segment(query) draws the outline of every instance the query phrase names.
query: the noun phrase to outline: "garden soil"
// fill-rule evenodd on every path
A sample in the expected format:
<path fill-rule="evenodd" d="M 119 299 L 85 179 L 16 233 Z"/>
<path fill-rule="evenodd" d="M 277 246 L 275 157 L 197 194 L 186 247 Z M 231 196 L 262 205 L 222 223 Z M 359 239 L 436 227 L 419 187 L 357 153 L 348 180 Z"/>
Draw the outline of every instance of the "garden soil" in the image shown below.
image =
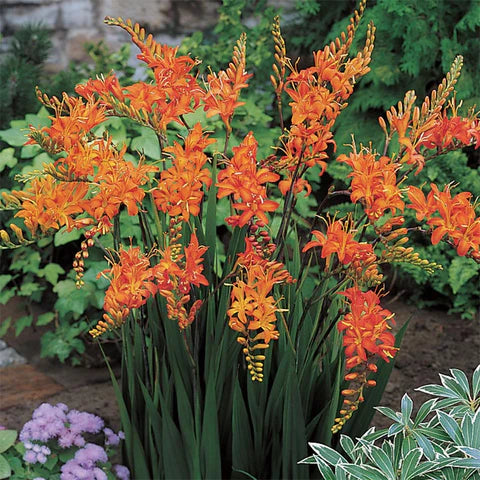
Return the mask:
<path fill-rule="evenodd" d="M 0 369 L 0 425 L 18 430 L 31 416 L 33 410 L 42 402 L 56 403 L 63 402 L 71 408 L 92 412 L 103 417 L 111 428 L 119 428 L 120 422 L 114 394 L 106 367 L 74 367 L 54 361 L 40 358 L 40 338 L 44 328 L 26 330 L 18 338 L 10 331 L 5 338 L 6 342 L 27 359 L 27 365 L 15 365 Z M 396 329 L 400 328 L 406 321 L 410 322 L 403 341 L 402 347 L 396 358 L 394 370 L 383 397 L 381 404 L 399 411 L 401 398 L 406 391 L 412 397 L 417 407 L 429 397 L 414 390 L 418 387 L 430 383 L 439 383 L 438 373 L 448 374 L 450 367 L 464 370 L 470 376 L 480 361 L 480 317 L 473 321 L 463 320 L 457 315 L 451 315 L 439 310 L 421 310 L 400 300 L 383 305 L 396 314 Z M 14 300 L 5 307 L 0 305 L 0 320 L 9 316 L 23 316 Z M 372 423 L 378 427 L 388 426 L 389 421 L 377 413 Z"/>

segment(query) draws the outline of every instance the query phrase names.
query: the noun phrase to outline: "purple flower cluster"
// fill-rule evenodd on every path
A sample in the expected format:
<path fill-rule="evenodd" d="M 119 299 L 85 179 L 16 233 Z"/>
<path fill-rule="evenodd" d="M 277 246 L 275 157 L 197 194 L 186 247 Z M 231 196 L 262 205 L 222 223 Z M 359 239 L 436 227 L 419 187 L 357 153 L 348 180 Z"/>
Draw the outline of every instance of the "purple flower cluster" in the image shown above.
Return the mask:
<path fill-rule="evenodd" d="M 24 425 L 19 437 L 22 442 L 31 441 L 37 441 L 46 442 L 57 437 L 59 446 L 63 448 L 67 448 L 73 446 L 82 447 L 86 444 L 83 434 L 88 433 L 96 433 L 100 432 L 104 425 L 103 419 L 93 414 L 85 412 L 80 412 L 76 410 L 69 410 L 65 404 L 60 403 L 54 406 L 47 403 L 43 403 L 33 412 L 32 419 Z"/>
<path fill-rule="evenodd" d="M 61 480 L 107 480 L 107 475 L 102 469 L 97 466 L 97 462 L 105 463 L 108 461 L 108 457 L 104 449 L 96 444 L 88 443 L 84 447 L 79 449 L 75 454 L 74 458 L 65 463 L 61 468 Z"/>
<path fill-rule="evenodd" d="M 118 479 L 119 480 L 130 480 L 130 473 L 128 468 L 122 465 L 115 465 L 113 468 L 115 474 Z"/>
<path fill-rule="evenodd" d="M 52 454 L 51 453 L 51 449 L 46 446 L 33 443 L 29 441 L 25 441 L 24 444 L 26 450 L 23 458 L 24 458 L 25 462 L 32 464 L 37 463 L 37 462 L 42 464 L 46 463 L 48 455 Z"/>
<path fill-rule="evenodd" d="M 105 437 L 105 445 L 108 446 L 117 446 L 121 440 L 125 439 L 125 437 L 124 432 L 120 431 L 119 431 L 117 435 L 112 429 L 108 428 L 104 428 L 103 433 L 104 431 Z"/>
<path fill-rule="evenodd" d="M 33 412 L 32 419 L 24 425 L 19 437 L 25 447 L 24 461 L 29 464 L 46 463 L 52 449 L 58 448 L 63 449 L 74 447 L 78 448 L 73 458 L 65 463 L 61 468 L 60 480 L 107 480 L 107 475 L 100 465 L 108 462 L 108 447 L 116 447 L 125 436 L 122 431 L 115 433 L 111 428 L 104 428 L 104 423 L 101 418 L 93 414 L 76 410 L 71 410 L 62 402 L 54 406 L 44 402 Z M 105 438 L 105 444 L 107 451 L 101 446 L 91 443 L 87 443 L 83 434 L 97 434 L 103 430 Z M 130 480 L 130 473 L 128 468 L 122 465 L 114 465 L 113 471 L 119 480 Z M 39 477 L 35 480 L 43 480 Z M 49 446 L 43 445 L 48 442 Z"/>

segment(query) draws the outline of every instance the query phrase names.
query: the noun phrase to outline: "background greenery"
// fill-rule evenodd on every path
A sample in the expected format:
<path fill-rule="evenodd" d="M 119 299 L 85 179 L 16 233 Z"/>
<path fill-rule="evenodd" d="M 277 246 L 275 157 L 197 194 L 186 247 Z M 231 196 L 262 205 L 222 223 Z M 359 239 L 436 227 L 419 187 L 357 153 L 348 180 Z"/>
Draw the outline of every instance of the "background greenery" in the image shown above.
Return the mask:
<path fill-rule="evenodd" d="M 420 100 L 439 82 L 457 53 L 464 55 L 464 67 L 458 85 L 458 100 L 463 100 L 465 108 L 480 103 L 480 5 L 475 1 L 453 2 L 447 1 L 380 0 L 370 3 L 360 28 L 364 30 L 369 19 L 377 25 L 376 43 L 370 72 L 358 85 L 348 108 L 339 118 L 336 129 L 338 152 L 346 151 L 350 133 L 355 132 L 356 142 L 381 141 L 382 134 L 376 119 L 405 93 L 405 85 L 414 87 Z M 42 302 L 52 310 L 38 319 L 36 325 L 53 325 L 54 329 L 43 336 L 42 354 L 79 362 L 85 350 L 85 331 L 100 318 L 105 282 L 94 277 L 106 266 L 101 249 L 94 249 L 86 264 L 87 269 L 86 288 L 76 291 L 70 260 L 80 244 L 78 234 L 62 232 L 51 239 L 43 239 L 36 245 L 9 253 L 0 250 L 0 303 L 4 304 L 15 295 L 25 299 L 25 314 L 13 325 L 17 334 L 34 323 L 29 307 L 30 302 Z M 70 67 L 52 77 L 46 74 L 43 66 L 51 46 L 47 32 L 39 26 L 27 26 L 17 32 L 0 71 L 0 190 L 12 188 L 15 174 L 37 169 L 52 159 L 34 146 L 23 146 L 27 125 L 42 126 L 48 123 L 46 110 L 39 110 L 33 87 L 38 83 L 50 94 L 61 95 L 62 91 L 72 92 L 75 84 L 87 78 L 113 70 L 127 83 L 135 72 L 128 66 L 129 44 L 112 54 L 103 43 L 85 45 L 92 59 L 89 64 Z M 273 44 L 270 27 L 276 9 L 266 7 L 265 1 L 223 0 L 218 24 L 212 32 L 197 32 L 183 40 L 180 50 L 203 59 L 199 72 L 224 68 L 231 58 L 232 40 L 246 30 L 248 36 L 247 69 L 255 74 L 242 97 L 246 104 L 237 110 L 233 123 L 232 146 L 252 129 L 260 145 L 272 145 L 280 132 L 273 103 L 274 94 L 268 81 L 273 60 Z M 480 282 L 480 267 L 472 260 L 454 256 L 455 252 L 447 245 L 431 246 L 428 238 L 418 235 L 414 246 L 421 256 L 444 266 L 444 270 L 428 278 L 422 270 L 406 265 L 396 266 L 390 275 L 390 285 L 394 293 L 404 294 L 420 306 L 443 306 L 471 320 L 480 306 L 477 286 Z M 298 0 L 294 16 L 282 25 L 289 57 L 309 59 L 313 50 L 321 48 L 345 26 L 357 2 L 343 1 Z M 455 181 L 463 188 L 480 197 L 480 171 L 479 150 L 453 152 L 433 160 L 417 177 L 417 185 L 432 181 L 441 185 Z M 149 158 L 158 158 L 158 147 L 155 136 L 148 130 L 119 119 L 111 119 L 108 127 L 116 142 L 127 143 L 131 155 L 140 150 Z M 321 180 L 314 174 L 309 179 L 317 191 L 325 191 L 331 182 L 342 183 L 346 176 L 346 166 L 331 161 L 327 173 Z M 311 216 L 315 200 L 301 197 L 296 207 L 302 217 Z M 127 239 L 136 230 L 124 216 L 121 232 Z M 11 221 L 11 212 L 0 212 L 0 222 L 5 225 Z M 12 325 L 10 319 L 1 319 L 0 336 Z M 259 155 L 268 156 L 270 148 L 265 146 Z M 219 217 L 225 217 L 219 202 Z M 218 125 L 209 120 L 214 131 Z"/>

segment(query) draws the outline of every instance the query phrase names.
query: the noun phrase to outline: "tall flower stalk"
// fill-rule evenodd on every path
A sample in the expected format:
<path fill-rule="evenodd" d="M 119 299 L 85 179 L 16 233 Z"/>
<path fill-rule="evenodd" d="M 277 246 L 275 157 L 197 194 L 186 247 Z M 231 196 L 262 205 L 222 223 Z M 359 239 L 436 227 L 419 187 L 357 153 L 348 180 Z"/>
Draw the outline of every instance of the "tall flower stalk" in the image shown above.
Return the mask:
<path fill-rule="evenodd" d="M 50 98 L 39 92 L 39 99 L 53 111 L 51 126 L 30 131 L 30 141 L 59 156 L 54 163 L 25 177 L 26 189 L 2 194 L 5 207 L 17 209 L 31 237 L 12 224 L 12 236 L 4 229 L 0 233 L 4 245 L 10 248 L 63 228 L 82 231 L 85 238 L 74 260 L 78 288 L 82 287 L 90 249 L 111 236 L 113 248 L 106 249 L 109 266 L 102 274 L 108 279 L 103 319 L 91 327 L 90 335 L 101 340 L 106 331 L 119 332 L 122 340 L 122 370 L 119 384 L 112 374 L 126 437 L 126 460 L 134 478 L 297 478 L 307 473 L 296 463 L 307 455 L 307 441 L 335 444 L 342 428 L 360 436 L 366 428 L 399 346 L 392 332 L 394 314 L 380 305 L 385 292 L 382 264 L 408 262 L 431 273 L 440 267 L 405 247 L 411 229 L 404 227 L 404 209 L 414 209 L 425 233 L 432 232 L 432 242 L 447 241 L 462 255 L 480 261 L 480 222 L 468 192 L 452 195 L 453 185 L 442 188 L 432 184 L 426 197 L 421 189 L 408 186 L 408 177 L 439 153 L 468 145 L 480 146 L 480 126 L 476 113 L 460 117 L 454 104 L 447 104 L 460 70 L 461 58 L 455 61 L 445 81 L 418 109 L 413 92 L 387 113 L 387 121 L 379 119 L 386 138 L 382 155 L 372 146 L 352 146 L 352 154 L 336 156 L 333 128 L 361 76 L 368 74 L 376 28 L 369 24 L 364 47 L 354 56 L 348 55 L 366 3 L 361 2 L 345 33 L 313 56 L 313 66 L 301 69 L 289 60 L 277 18 L 272 29 L 276 51 L 273 81 L 283 131 L 269 158 L 259 158 L 255 132 L 248 132 L 238 145 L 230 145 L 233 118 L 243 90 L 248 87 L 247 39 L 243 34 L 233 48 L 233 59 L 225 71 L 211 72 L 203 81 L 195 73 L 197 61 L 153 40 L 138 24 L 108 17 L 106 23 L 123 28 L 142 52 L 137 56 L 151 69 L 153 80 L 121 87 L 114 73 L 77 86 L 77 97 Z M 140 153 L 135 160 L 107 132 L 97 136 L 96 127 L 109 117 L 125 117 L 153 130 L 159 140 L 161 158 L 150 164 Z M 312 193 L 312 168 L 322 177 L 330 163 L 337 161 L 349 165 L 351 182 L 347 190 L 328 189 L 318 203 L 317 217 L 298 220 L 296 199 Z M 121 243 L 119 213 L 138 218 L 142 242 Z M 327 212 L 337 195 L 349 196 L 358 214 L 329 216 Z M 218 204 L 229 202 L 228 236 L 217 237 Z M 219 115 L 224 127 L 224 141 L 218 143 L 208 128 L 208 118 Z M 389 148 L 393 137 L 398 138 L 398 149 Z M 171 136 L 172 124 L 181 136 Z M 287 112 L 281 99 L 288 97 Z"/>

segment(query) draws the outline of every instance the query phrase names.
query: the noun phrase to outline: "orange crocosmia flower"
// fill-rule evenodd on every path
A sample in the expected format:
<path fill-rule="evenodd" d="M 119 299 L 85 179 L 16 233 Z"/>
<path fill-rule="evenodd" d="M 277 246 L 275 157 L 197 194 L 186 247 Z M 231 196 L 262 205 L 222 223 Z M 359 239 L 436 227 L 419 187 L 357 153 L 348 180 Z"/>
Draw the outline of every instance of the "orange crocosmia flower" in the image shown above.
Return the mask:
<path fill-rule="evenodd" d="M 265 270 L 261 265 L 251 265 L 247 271 L 247 280 L 238 280 L 233 286 L 231 296 L 231 305 L 227 313 L 229 317 L 229 327 L 246 335 L 248 331 L 256 331 L 260 329 L 260 332 L 256 333 L 253 341 L 260 341 L 267 345 L 271 339 L 278 339 L 279 333 L 275 328 L 276 314 L 279 310 L 273 296 L 269 295 L 275 283 L 275 275 L 269 269 Z"/>
<path fill-rule="evenodd" d="M 347 358 L 346 367 L 350 369 L 362 363 L 367 362 L 367 352 L 380 357 L 387 362 L 393 357 L 398 349 L 394 346 L 395 340 L 388 322 L 393 322 L 393 314 L 380 306 L 379 296 L 373 291 L 363 292 L 355 286 L 339 293 L 347 298 L 350 310 L 338 324 L 338 330 L 343 333 L 343 344 L 345 348 L 345 354 Z"/>
<path fill-rule="evenodd" d="M 319 246 L 322 250 L 321 257 L 326 259 L 326 269 L 329 265 L 333 254 L 337 254 L 339 261 L 344 265 L 349 264 L 357 255 L 364 255 L 368 253 L 373 253 L 373 249 L 370 244 L 360 243 L 354 240 L 350 225 L 339 220 L 335 220 L 328 225 L 326 234 L 314 229 L 312 232 L 316 239 L 307 243 L 302 251 L 305 252 L 312 248 Z"/>
<path fill-rule="evenodd" d="M 305 196 L 309 196 L 312 190 L 310 183 L 306 180 L 302 178 L 298 178 L 295 182 L 294 186 L 292 191 L 295 196 L 304 190 L 306 190 Z M 278 185 L 280 192 L 285 196 L 290 189 L 292 184 L 291 178 L 288 178 L 279 182 Z"/>
<path fill-rule="evenodd" d="M 173 146 L 164 149 L 172 155 L 173 166 L 161 173 L 158 186 L 153 190 L 153 194 L 157 208 L 173 217 L 181 215 L 185 221 L 189 220 L 190 215 L 197 216 L 200 212 L 200 205 L 204 195 L 203 188 L 211 186 L 211 178 L 210 171 L 204 167 L 208 160 L 207 156 L 203 153 L 203 149 L 216 141 L 203 135 L 201 126 L 198 122 L 186 138 L 183 147 L 176 141 Z"/>
<path fill-rule="evenodd" d="M 19 195 L 22 200 L 22 206 L 15 216 L 23 218 L 25 225 L 34 235 L 39 226 L 44 233 L 52 228 L 57 230 L 65 225 L 69 231 L 74 227 L 74 221 L 73 217 L 83 212 L 82 202 L 88 191 L 88 184 L 81 182 L 57 182 L 51 175 L 45 177 L 34 179 L 29 187 L 23 192 L 11 192 Z"/>
<path fill-rule="evenodd" d="M 276 182 L 280 176 L 267 168 L 258 168 L 256 158 L 258 144 L 251 131 L 238 147 L 233 147 L 234 156 L 225 169 L 219 172 L 217 185 L 218 189 L 217 197 L 222 198 L 232 194 L 234 200 L 233 207 L 243 213 L 229 218 L 231 223 L 240 227 L 246 225 L 251 218 L 255 216 L 267 224 L 268 219 L 265 213 L 275 211 L 279 205 L 276 201 L 268 200 L 264 184 L 268 182 Z"/>
<path fill-rule="evenodd" d="M 429 194 L 427 199 L 420 188 L 413 186 L 409 186 L 408 193 L 409 200 L 412 202 L 408 207 L 416 211 L 416 217 L 418 221 L 422 220 L 426 217 L 428 218 L 435 212 L 436 208 L 435 204 L 436 204 L 433 193 Z"/>
<path fill-rule="evenodd" d="M 136 110 L 144 110 L 151 114 L 153 105 L 157 102 L 164 99 L 164 96 L 155 85 L 147 84 L 143 82 L 138 82 L 123 89 L 127 92 L 124 97 L 130 99 L 130 106 Z"/>
<path fill-rule="evenodd" d="M 243 33 L 233 50 L 233 58 L 226 71 L 220 71 L 218 74 L 212 73 L 207 76 L 207 92 L 203 99 L 204 105 L 204 109 L 207 113 L 207 117 L 211 117 L 217 114 L 221 117 L 228 131 L 231 131 L 230 121 L 235 109 L 245 103 L 238 101 L 240 91 L 248 86 L 247 81 L 252 75 L 246 73 L 245 69 L 246 63 L 246 38 Z"/>
<path fill-rule="evenodd" d="M 49 117 L 52 121 L 51 127 L 43 127 L 40 131 L 66 150 L 79 141 L 93 128 L 101 123 L 105 120 L 106 107 L 101 105 L 99 100 L 95 101 L 93 97 L 87 99 L 85 104 L 81 98 L 74 98 L 64 94 L 62 106 L 69 111 L 68 115 L 64 115 L 61 107 L 56 108 L 55 117 Z"/>
<path fill-rule="evenodd" d="M 208 285 L 208 281 L 201 272 L 204 270 L 203 263 L 204 259 L 202 257 L 209 247 L 199 245 L 198 239 L 195 233 L 192 233 L 189 245 L 185 249 L 185 269 L 182 275 L 182 283 L 187 284 L 188 286 L 188 290 L 190 290 L 190 284 L 194 285 L 198 287 L 201 285 Z"/>
<path fill-rule="evenodd" d="M 140 252 L 140 247 L 131 247 L 126 250 L 122 246 L 119 252 L 119 261 L 112 264 L 111 268 L 105 271 L 110 278 L 110 285 L 105 294 L 104 309 L 113 319 L 118 319 L 120 314 L 120 318 L 125 318 L 131 308 L 138 308 L 146 303 L 148 297 L 155 295 L 157 288 L 154 282 L 154 273 L 150 265 L 149 258 Z"/>
<path fill-rule="evenodd" d="M 476 148 L 479 148 L 479 143 L 480 129 L 479 124 L 468 119 L 455 116 L 451 118 L 447 118 L 446 111 L 443 115 L 430 129 L 422 133 L 422 139 L 418 146 L 423 146 L 429 149 L 434 149 L 439 148 L 444 149 L 453 145 L 455 140 L 463 146 L 467 146 L 476 143 Z"/>
<path fill-rule="evenodd" d="M 102 76 L 96 79 L 89 79 L 86 84 L 78 84 L 75 88 L 76 93 L 87 99 L 96 95 L 100 96 L 103 102 L 106 102 L 109 107 L 109 96 L 112 95 L 119 101 L 123 101 L 124 99 L 122 88 L 116 75 L 113 73 L 106 77 Z"/>
<path fill-rule="evenodd" d="M 355 203 L 359 201 L 363 201 L 365 208 L 365 212 L 371 221 L 375 221 L 382 217 L 386 210 L 390 210 L 394 216 L 397 210 L 403 211 L 405 206 L 403 201 L 401 192 L 396 183 L 396 171 L 400 168 L 398 164 L 393 163 L 389 157 L 383 156 L 377 159 L 373 153 L 353 152 L 348 156 L 340 155 L 337 161 L 347 163 L 354 171 L 347 176 L 352 177 L 351 186 L 351 200 Z"/>
<path fill-rule="evenodd" d="M 470 200 L 473 195 L 469 192 L 463 192 L 452 198 L 449 186 L 445 187 L 444 191 L 440 191 L 436 185 L 432 183 L 431 190 L 426 199 L 422 191 L 416 187 L 409 187 L 409 197 L 412 203 L 409 207 L 417 211 L 417 220 L 427 219 L 427 224 L 432 227 L 432 233 L 431 240 L 434 245 L 440 242 L 445 236 L 449 237 L 455 246 L 459 255 L 463 256 L 470 252 L 474 253 L 480 251 L 480 217 L 476 217 L 475 209 Z M 436 212 L 440 216 L 434 216 Z"/>

